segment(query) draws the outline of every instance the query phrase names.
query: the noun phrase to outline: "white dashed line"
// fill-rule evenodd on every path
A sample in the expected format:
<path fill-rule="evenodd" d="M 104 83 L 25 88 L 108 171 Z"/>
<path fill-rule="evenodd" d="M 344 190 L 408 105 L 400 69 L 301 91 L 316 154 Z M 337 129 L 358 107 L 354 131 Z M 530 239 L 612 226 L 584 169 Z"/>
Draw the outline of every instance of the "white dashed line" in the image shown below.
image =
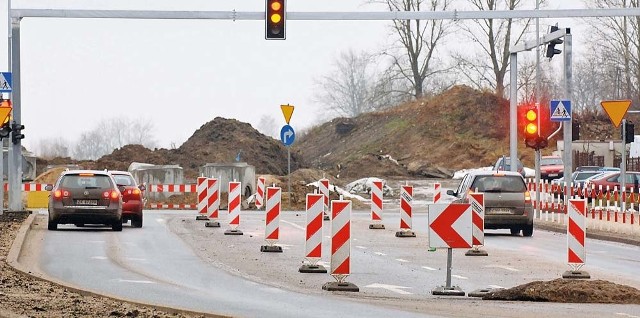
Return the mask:
<path fill-rule="evenodd" d="M 387 254 L 380 252 L 376 252 L 373 254 L 381 256 L 386 256 Z"/>
<path fill-rule="evenodd" d="M 94 256 L 92 257 L 90 258 L 92 259 L 101 260 L 105 260 L 108 258 L 104 256 Z"/>
<path fill-rule="evenodd" d="M 498 285 L 489 285 L 489 287 L 494 288 L 500 289 L 504 289 L 505 287 Z"/>
<path fill-rule="evenodd" d="M 396 261 L 401 262 L 410 262 L 410 261 L 403 259 L 397 258 L 399 259 L 395 259 Z"/>
<path fill-rule="evenodd" d="M 367 249 L 367 247 L 363 246 L 355 246 L 356 248 L 361 249 Z"/>
<path fill-rule="evenodd" d="M 132 280 L 118 279 L 119 282 L 131 283 L 146 284 L 154 284 L 154 282 L 145 280 Z"/>
<path fill-rule="evenodd" d="M 465 280 L 469 278 L 463 276 L 457 275 L 451 275 L 451 276 L 456 278 Z"/>
<path fill-rule="evenodd" d="M 633 315 L 625 313 L 616 313 L 616 315 L 627 317 L 634 318 L 640 318 L 640 316 Z"/>
<path fill-rule="evenodd" d="M 300 230 L 306 230 L 305 227 L 299 226 L 299 225 L 292 222 L 286 221 L 283 220 L 282 223 L 285 223 L 291 225 L 291 226 Z"/>
<path fill-rule="evenodd" d="M 491 268 L 499 268 L 504 269 L 506 270 L 515 272 L 519 272 L 520 270 L 507 266 L 501 265 L 487 265 L 484 267 Z"/>
<path fill-rule="evenodd" d="M 422 268 L 433 271 L 437 271 L 438 269 L 426 266 L 422 266 Z"/>

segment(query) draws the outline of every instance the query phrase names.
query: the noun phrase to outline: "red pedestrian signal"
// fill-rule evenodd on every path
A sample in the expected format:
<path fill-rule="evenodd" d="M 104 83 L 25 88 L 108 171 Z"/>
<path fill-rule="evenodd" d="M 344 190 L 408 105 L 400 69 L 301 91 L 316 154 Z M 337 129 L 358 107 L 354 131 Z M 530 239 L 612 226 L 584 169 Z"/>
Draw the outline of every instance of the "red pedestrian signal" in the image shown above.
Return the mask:
<path fill-rule="evenodd" d="M 265 39 L 269 40 L 272 39 L 278 39 L 283 40 L 286 38 L 285 25 L 286 19 L 285 4 L 285 0 L 266 0 L 265 21 Z"/>

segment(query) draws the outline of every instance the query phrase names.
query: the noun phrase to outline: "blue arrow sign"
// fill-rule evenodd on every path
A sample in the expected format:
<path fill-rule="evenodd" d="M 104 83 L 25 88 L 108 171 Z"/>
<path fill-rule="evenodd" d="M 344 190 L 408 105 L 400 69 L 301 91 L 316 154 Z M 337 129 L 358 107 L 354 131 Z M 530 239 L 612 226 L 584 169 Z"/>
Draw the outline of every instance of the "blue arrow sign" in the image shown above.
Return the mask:
<path fill-rule="evenodd" d="M 1 72 L 0 75 L 0 93 L 11 93 L 12 91 L 12 73 L 10 72 Z"/>
<path fill-rule="evenodd" d="M 550 100 L 550 121 L 571 121 L 571 104 L 570 100 Z"/>
<path fill-rule="evenodd" d="M 295 133 L 293 128 L 289 125 L 284 125 L 281 130 L 280 134 L 280 138 L 282 142 L 285 146 L 289 146 L 294 143 L 295 137 Z"/>

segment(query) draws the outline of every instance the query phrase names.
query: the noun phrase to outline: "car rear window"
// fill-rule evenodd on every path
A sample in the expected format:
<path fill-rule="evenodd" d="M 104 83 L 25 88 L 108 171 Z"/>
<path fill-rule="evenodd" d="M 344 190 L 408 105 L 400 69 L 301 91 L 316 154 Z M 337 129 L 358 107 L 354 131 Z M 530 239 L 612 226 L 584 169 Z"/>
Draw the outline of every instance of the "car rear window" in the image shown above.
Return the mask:
<path fill-rule="evenodd" d="M 514 192 L 514 193 L 527 191 L 526 186 L 522 178 L 518 176 L 502 175 L 489 175 L 485 176 L 477 176 L 473 182 L 470 188 L 482 192 Z"/>
<path fill-rule="evenodd" d="M 109 177 L 105 175 L 64 175 L 61 180 L 60 183 L 62 187 L 70 189 L 76 189 L 99 188 L 111 188 L 112 186 L 111 182 Z"/>
<path fill-rule="evenodd" d="M 135 185 L 135 181 L 131 176 L 127 175 L 118 175 L 114 174 L 113 176 L 115 180 L 117 185 L 126 186 L 133 186 Z"/>
<path fill-rule="evenodd" d="M 563 162 L 561 158 L 541 158 L 540 165 L 563 165 Z"/>

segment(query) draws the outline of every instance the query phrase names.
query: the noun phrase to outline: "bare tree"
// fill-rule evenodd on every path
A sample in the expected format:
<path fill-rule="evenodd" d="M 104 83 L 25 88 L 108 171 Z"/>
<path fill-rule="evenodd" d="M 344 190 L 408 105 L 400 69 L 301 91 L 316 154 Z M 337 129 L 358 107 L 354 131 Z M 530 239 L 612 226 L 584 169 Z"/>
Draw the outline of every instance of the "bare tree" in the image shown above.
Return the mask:
<path fill-rule="evenodd" d="M 378 64 L 375 56 L 364 52 L 357 53 L 351 50 L 341 53 L 335 62 L 332 71 L 315 82 L 319 89 L 313 98 L 324 105 L 321 116 L 334 115 L 352 117 L 367 112 L 381 109 L 390 106 L 396 101 L 393 87 L 394 83 L 377 68 Z M 332 111 L 327 114 L 326 109 Z"/>
<path fill-rule="evenodd" d="M 36 151 L 39 156 L 43 158 L 68 157 L 71 155 L 70 151 L 71 143 L 63 137 L 59 137 L 55 138 L 49 138 L 38 141 L 38 145 Z"/>
<path fill-rule="evenodd" d="M 515 36 L 511 33 L 516 30 L 517 21 L 513 19 L 486 19 L 482 20 L 470 20 L 474 22 L 460 25 L 471 41 L 479 46 L 481 52 L 470 54 L 456 54 L 462 74 L 478 88 L 485 88 L 487 85 L 493 89 L 498 96 L 505 96 L 505 77 L 509 66 L 510 50 L 511 45 L 520 41 L 527 30 L 531 19 L 521 20 L 521 31 Z M 514 10 L 521 6 L 521 0 L 466 0 L 474 9 L 483 10 Z M 476 50 L 469 49 L 469 53 Z"/>
<path fill-rule="evenodd" d="M 399 47 L 393 48 L 383 53 L 391 57 L 396 74 L 395 78 L 408 81 L 411 85 L 412 96 L 417 99 L 424 96 L 425 81 L 432 76 L 447 70 L 443 63 L 436 63 L 436 51 L 439 43 L 443 41 L 447 34 L 451 32 L 447 27 L 448 22 L 444 20 L 394 20 L 392 28 L 394 33 L 398 36 Z M 449 8 L 452 0 L 372 0 L 371 3 L 384 3 L 390 11 L 420 11 L 424 10 L 435 11 L 443 11 Z"/>
<path fill-rule="evenodd" d="M 278 138 L 278 127 L 276 121 L 276 120 L 273 116 L 264 114 L 266 115 L 262 115 L 257 126 L 257 129 L 263 134 L 271 137 Z"/>

